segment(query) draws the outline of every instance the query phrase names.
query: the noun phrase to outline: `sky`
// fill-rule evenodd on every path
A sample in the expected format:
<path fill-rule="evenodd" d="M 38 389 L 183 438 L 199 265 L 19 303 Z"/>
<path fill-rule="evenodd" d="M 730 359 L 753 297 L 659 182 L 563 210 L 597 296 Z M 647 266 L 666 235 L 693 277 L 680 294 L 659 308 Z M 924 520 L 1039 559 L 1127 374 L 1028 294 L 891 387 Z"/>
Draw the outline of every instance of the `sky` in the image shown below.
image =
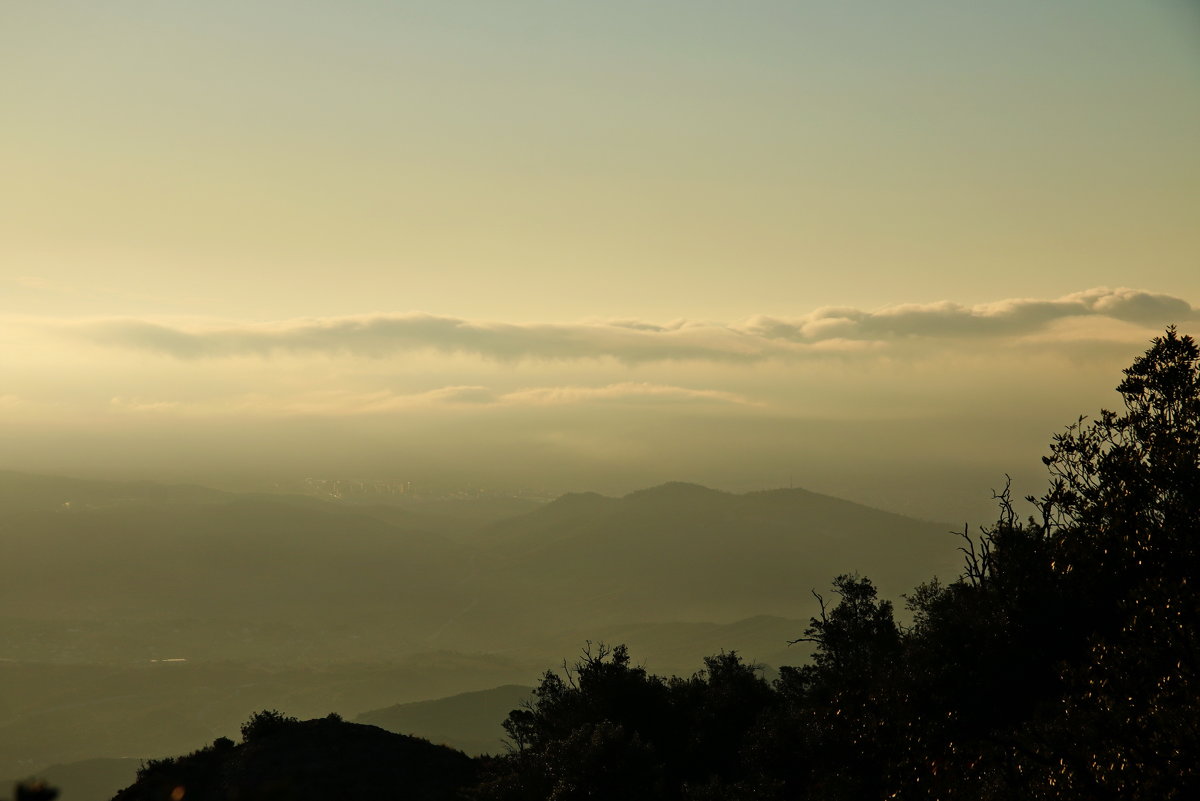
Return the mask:
<path fill-rule="evenodd" d="M 1035 486 L 1048 437 L 1078 416 L 1113 404 L 1121 371 L 1167 323 L 1200 334 L 1200 10 L 1184 0 L 1011 0 L 1007 3 L 615 0 L 183 2 L 48 0 L 0 8 L 0 369 L 0 467 L 214 482 L 330 474 L 616 492 L 674 478 L 739 489 L 797 484 L 931 517 L 972 509 L 1008 471 Z"/>

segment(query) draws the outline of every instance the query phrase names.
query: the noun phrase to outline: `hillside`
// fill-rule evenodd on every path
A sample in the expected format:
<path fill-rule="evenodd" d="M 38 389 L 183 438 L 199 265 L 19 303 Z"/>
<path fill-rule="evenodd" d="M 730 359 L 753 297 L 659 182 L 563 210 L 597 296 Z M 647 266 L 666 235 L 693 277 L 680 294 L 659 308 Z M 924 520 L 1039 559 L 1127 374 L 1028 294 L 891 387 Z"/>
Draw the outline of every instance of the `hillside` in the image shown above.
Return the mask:
<path fill-rule="evenodd" d="M 426 653 L 393 663 L 299 668 L 269 668 L 231 663 L 142 663 L 122 665 L 58 665 L 0 662 L 0 776 L 18 777 L 44 773 L 47 765 L 104 757 L 147 758 L 180 753 L 234 731 L 254 708 L 281 708 L 302 716 L 318 716 L 336 710 L 348 717 L 392 704 L 449 696 L 460 692 L 535 680 L 548 662 L 544 659 L 517 660 L 501 655 L 462 655 L 450 653 Z"/>
<path fill-rule="evenodd" d="M 957 574 L 956 540 L 943 527 L 802 490 L 775 490 L 738 495 L 685 484 L 669 484 L 614 499 L 592 493 L 573 494 L 491 525 L 450 537 L 405 525 L 418 518 L 398 509 L 328 503 L 310 499 L 222 493 L 197 488 L 87 481 L 2 473 L 0 479 L 6 514 L 0 520 L 0 556 L 18 566 L 0 587 L 1 629 L 11 634 L 0 646 L 0 658 L 77 661 L 137 656 L 311 662 L 386 658 L 433 649 L 508 650 L 553 632 L 581 632 L 624 624 L 681 621 L 727 622 L 765 614 L 805 620 L 814 607 L 808 590 L 824 588 L 837 573 L 856 571 L 873 577 L 884 592 L 898 595 L 934 572 L 948 577 Z"/>
<path fill-rule="evenodd" d="M 394 732 L 419 736 L 473 755 L 502 753 L 505 749 L 504 733 L 501 725 L 510 711 L 517 708 L 531 697 L 533 686 L 505 685 L 491 689 L 459 694 L 444 698 L 396 705 L 363 713 L 356 718 L 356 722 L 372 725 Z"/>
<path fill-rule="evenodd" d="M 614 499 L 590 494 L 565 496 L 531 513 L 492 525 L 485 549 L 488 568 L 479 575 L 477 596 L 512 600 L 489 608 L 497 625 L 502 617 L 523 622 L 522 635 L 547 630 L 577 628 L 582 621 L 594 626 L 669 620 L 729 621 L 764 614 L 805 619 L 814 608 L 809 590 L 825 588 L 836 574 L 856 572 L 871 576 L 885 593 L 899 595 L 934 573 L 951 579 L 959 572 L 957 542 L 945 525 L 920 521 L 800 489 L 782 489 L 737 495 L 688 484 L 668 484 Z"/>
<path fill-rule="evenodd" d="M 387 732 L 376 727 L 344 722 L 332 716 L 324 719 L 286 722 L 237 744 L 223 739 L 188 756 L 154 762 L 141 771 L 136 783 L 116 794 L 114 801 L 156 801 L 176 797 L 199 801 L 231 801 L 238 799 L 305 801 L 326 801 L 377 797 L 384 788 L 394 797 L 422 801 L 448 801 L 457 797 L 459 789 L 474 782 L 476 768 L 471 759 L 460 752 L 416 738 Z"/>
<path fill-rule="evenodd" d="M 50 764 L 99 757 L 140 757 L 188 747 L 223 732 L 252 709 L 274 706 L 310 716 L 336 709 L 347 715 L 506 684 L 534 682 L 544 667 L 577 655 L 585 641 L 626 642 L 656 671 L 688 673 L 707 655 L 729 648 L 774 668 L 803 661 L 808 651 L 787 646 L 816 610 L 810 590 L 826 588 L 835 574 L 857 570 L 871 576 L 893 597 L 935 573 L 958 575 L 957 541 L 941 527 L 797 489 L 734 495 L 693 485 L 670 484 L 615 498 L 589 493 L 571 494 L 516 516 L 451 536 L 413 527 L 407 510 L 330 503 L 310 498 L 231 494 L 195 488 L 0 474 L 0 556 L 14 568 L 0 587 L 0 672 L 0 771 L 17 776 Z"/>

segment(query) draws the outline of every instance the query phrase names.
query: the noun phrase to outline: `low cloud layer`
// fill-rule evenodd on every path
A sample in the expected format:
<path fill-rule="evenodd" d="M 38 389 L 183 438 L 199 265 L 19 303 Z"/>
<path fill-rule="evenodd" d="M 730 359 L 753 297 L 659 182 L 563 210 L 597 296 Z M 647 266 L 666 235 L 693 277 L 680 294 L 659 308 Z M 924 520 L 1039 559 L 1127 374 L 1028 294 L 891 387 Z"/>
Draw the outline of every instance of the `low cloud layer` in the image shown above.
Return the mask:
<path fill-rule="evenodd" d="M 946 481 L 974 464 L 978 486 L 1027 462 L 1038 470 L 1045 442 L 1062 425 L 1111 403 L 1120 372 L 1166 324 L 1177 323 L 1184 333 L 1200 333 L 1198 310 L 1181 298 L 1133 290 L 1093 290 L 1054 299 L 1017 299 L 973 306 L 939 303 L 878 309 L 827 308 L 792 317 L 757 317 L 735 323 L 611 319 L 562 324 L 519 324 L 413 314 L 385 314 L 247 324 L 189 320 L 7 317 L 0 324 L 6 385 L 0 390 L 0 427 L 6 446 L 1 467 L 26 470 L 123 469 L 137 477 L 175 475 L 186 481 L 240 474 L 256 481 L 307 475 L 403 475 L 418 480 L 479 481 L 487 486 L 601 489 L 606 481 L 626 481 L 625 490 L 666 480 L 729 481 L 747 487 L 790 482 L 852 497 L 868 468 L 883 486 L 914 474 L 913 464 L 939 465 L 929 515 L 939 509 Z M 915 478 L 892 495 L 899 509 L 922 482 Z"/>
<path fill-rule="evenodd" d="M 400 314 L 345 317 L 204 330 L 192 330 L 139 320 L 110 320 L 79 324 L 75 331 L 96 343 L 156 352 L 183 359 L 260 356 L 286 352 L 383 357 L 414 351 L 460 353 L 504 361 L 528 359 L 562 360 L 612 357 L 624 362 L 683 360 L 744 361 L 764 358 L 762 337 L 727 326 L 687 323 L 674 327 L 635 327 L 628 323 L 520 324 L 475 321 L 422 314 Z"/>
<path fill-rule="evenodd" d="M 850 308 L 824 308 L 795 320 L 764 317 L 754 318 L 747 328 L 769 339 L 803 343 L 841 339 L 886 341 L 910 337 L 959 338 L 1018 336 L 1037 332 L 1060 320 L 1085 317 L 1098 317 L 1139 324 L 1158 325 L 1198 319 L 1198 311 L 1183 299 L 1139 290 L 1097 288 L 1051 300 L 1029 299 L 1008 299 L 994 303 L 969 306 L 948 302 L 920 305 L 902 305 L 871 312 Z"/>
<path fill-rule="evenodd" d="M 488 408 L 515 409 L 526 407 L 575 406 L 602 404 L 638 405 L 657 404 L 699 404 L 721 406 L 763 406 L 737 393 L 644 382 L 619 382 L 598 386 L 571 385 L 530 387 L 504 392 L 486 386 L 454 385 L 416 393 L 399 393 L 385 390 L 366 392 L 312 391 L 284 398 L 258 393 L 232 398 L 222 398 L 215 402 L 191 401 L 168 401 L 114 395 L 109 401 L 110 411 L 139 414 L 200 415 L 364 415 L 416 410 Z M 0 408 L 4 408 L 6 399 L 14 396 L 0 396 Z"/>
<path fill-rule="evenodd" d="M 1059 321 L 1092 318 L 1155 326 L 1199 320 L 1200 311 L 1181 298 L 1139 290 L 1098 288 L 1053 299 L 1012 299 L 972 306 L 948 302 L 896 306 L 874 311 L 852 308 L 823 308 L 796 318 L 758 316 L 739 324 L 682 321 L 664 325 L 635 320 L 614 320 L 568 324 L 487 322 L 424 314 L 382 314 L 209 328 L 187 327 L 128 318 L 71 324 L 71 332 L 97 344 L 157 353 L 183 360 L 254 356 L 263 357 L 278 353 L 345 355 L 380 358 L 415 351 L 463 354 L 499 361 L 609 359 L 629 364 L 668 361 L 748 362 L 887 347 L 900 341 L 1018 337 L 1043 332 Z"/>

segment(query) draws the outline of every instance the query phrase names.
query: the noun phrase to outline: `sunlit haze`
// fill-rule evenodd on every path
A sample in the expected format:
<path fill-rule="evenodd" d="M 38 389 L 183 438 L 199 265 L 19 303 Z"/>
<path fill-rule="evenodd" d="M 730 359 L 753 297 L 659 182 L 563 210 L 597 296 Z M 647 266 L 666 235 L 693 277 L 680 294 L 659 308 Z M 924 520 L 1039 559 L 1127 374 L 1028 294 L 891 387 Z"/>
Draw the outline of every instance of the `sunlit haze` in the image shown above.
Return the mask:
<path fill-rule="evenodd" d="M 1195 325 L 1200 298 L 1199 19 L 1188 4 L 1082 0 L 994 3 L 571 2 L 235 3 L 56 2 L 14 5 L 0 12 L 3 192 L 0 202 L 0 405 L 3 467 L 262 486 L 311 476 L 385 479 L 511 490 L 630 489 L 675 478 L 740 489 L 803 485 L 941 519 L 987 501 L 1004 472 L 1033 476 L 1048 436 L 1079 414 L 1113 403 L 1113 376 L 1164 324 Z"/>
<path fill-rule="evenodd" d="M 1174 801 L 1200 796 L 1200 604 L 1194 579 L 1200 508 L 1200 195 L 1200 7 L 1181 0 L 0 0 L 0 714 L 0 798 L 83 801 L 387 798 L 488 801 L 939 798 Z"/>

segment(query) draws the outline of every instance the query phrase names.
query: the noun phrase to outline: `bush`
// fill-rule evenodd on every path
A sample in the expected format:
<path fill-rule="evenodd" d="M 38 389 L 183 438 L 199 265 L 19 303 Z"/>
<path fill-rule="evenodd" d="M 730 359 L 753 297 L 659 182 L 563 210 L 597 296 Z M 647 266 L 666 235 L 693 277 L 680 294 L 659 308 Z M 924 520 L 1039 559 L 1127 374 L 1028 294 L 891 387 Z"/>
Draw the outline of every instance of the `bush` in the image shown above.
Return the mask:
<path fill-rule="evenodd" d="M 248 743 L 269 736 L 290 726 L 298 723 L 297 718 L 284 715 L 277 710 L 271 709 L 254 713 L 241 727 L 242 741 Z"/>

